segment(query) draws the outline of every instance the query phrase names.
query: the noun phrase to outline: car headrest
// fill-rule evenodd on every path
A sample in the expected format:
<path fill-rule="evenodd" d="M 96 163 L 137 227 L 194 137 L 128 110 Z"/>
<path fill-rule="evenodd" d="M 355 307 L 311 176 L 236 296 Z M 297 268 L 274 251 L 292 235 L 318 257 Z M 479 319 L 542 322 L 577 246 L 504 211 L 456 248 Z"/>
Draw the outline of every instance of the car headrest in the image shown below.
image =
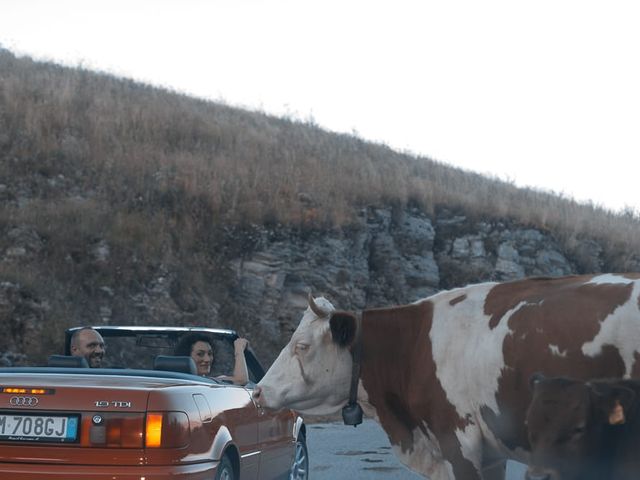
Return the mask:
<path fill-rule="evenodd" d="M 62 367 L 89 368 L 89 365 L 85 357 L 79 356 L 53 355 L 48 356 L 48 361 L 47 365 L 50 367 Z"/>
<path fill-rule="evenodd" d="M 197 370 L 194 360 L 189 356 L 179 356 L 157 355 L 154 360 L 153 368 L 156 370 L 172 371 L 197 375 Z"/>

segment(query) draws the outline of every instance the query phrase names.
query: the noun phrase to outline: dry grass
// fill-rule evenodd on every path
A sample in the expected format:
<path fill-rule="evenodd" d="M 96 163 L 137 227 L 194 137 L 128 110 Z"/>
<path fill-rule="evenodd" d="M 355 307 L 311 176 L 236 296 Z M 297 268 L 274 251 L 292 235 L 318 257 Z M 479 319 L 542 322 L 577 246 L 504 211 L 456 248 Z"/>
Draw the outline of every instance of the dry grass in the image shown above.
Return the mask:
<path fill-rule="evenodd" d="M 211 240 L 213 227 L 224 224 L 279 223 L 305 229 L 350 225 L 360 207 L 374 205 L 416 206 L 433 215 L 442 205 L 479 218 L 505 218 L 538 228 L 552 230 L 569 251 L 580 237 L 591 237 L 603 244 L 611 268 L 624 269 L 627 260 L 614 252 L 640 252 L 640 219 L 636 211 L 618 215 L 596 205 L 575 203 L 572 199 L 536 190 L 517 188 L 507 182 L 471 173 L 423 158 L 397 153 L 384 146 L 365 142 L 350 135 L 329 134 L 313 125 L 276 118 L 257 112 L 243 111 L 102 74 L 14 57 L 8 50 L 0 51 L 0 183 L 14 182 L 13 189 L 37 200 L 30 211 L 9 207 L 0 207 L 0 222 L 28 221 L 50 235 L 66 235 L 71 245 L 78 238 L 110 236 L 111 241 L 124 244 L 131 240 L 150 255 L 162 254 L 168 241 L 185 249 Z M 52 179 L 66 182 L 66 188 L 51 187 Z M 175 227 L 181 230 L 180 238 L 171 238 Z M 61 223 L 67 226 L 64 233 L 58 232 Z"/>

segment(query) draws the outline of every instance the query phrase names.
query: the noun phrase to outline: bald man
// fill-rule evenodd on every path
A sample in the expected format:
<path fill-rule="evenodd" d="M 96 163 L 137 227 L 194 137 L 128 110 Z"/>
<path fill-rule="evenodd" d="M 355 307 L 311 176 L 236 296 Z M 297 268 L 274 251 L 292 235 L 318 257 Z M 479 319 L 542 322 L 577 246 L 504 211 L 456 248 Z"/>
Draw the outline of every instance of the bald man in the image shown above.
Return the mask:
<path fill-rule="evenodd" d="M 84 327 L 73 333 L 70 342 L 70 352 L 72 356 L 78 356 L 85 357 L 90 367 L 95 368 L 101 367 L 103 359 L 105 354 L 106 348 L 103 338 L 97 331 L 90 327 Z"/>

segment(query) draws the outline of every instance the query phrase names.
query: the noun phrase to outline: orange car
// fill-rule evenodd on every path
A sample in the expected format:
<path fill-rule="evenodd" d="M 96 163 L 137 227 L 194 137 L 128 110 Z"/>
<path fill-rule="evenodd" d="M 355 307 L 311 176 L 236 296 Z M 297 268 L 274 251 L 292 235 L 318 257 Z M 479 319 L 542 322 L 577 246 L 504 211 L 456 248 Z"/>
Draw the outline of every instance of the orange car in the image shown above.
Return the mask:
<path fill-rule="evenodd" d="M 308 479 L 308 457 L 303 420 L 292 411 L 268 412 L 256 406 L 251 397 L 252 387 L 265 373 L 250 348 L 244 351 L 251 381 L 245 388 L 196 375 L 191 357 L 172 357 L 174 347 L 181 336 L 190 332 L 201 332 L 209 336 L 216 352 L 216 364 L 233 360 L 233 341 L 238 337 L 233 331 L 207 328 L 133 327 L 95 327 L 104 338 L 107 348 L 105 368 L 88 368 L 84 358 L 54 354 L 46 367 L 0 367 L 0 478 L 15 480 L 134 480 L 295 479 Z M 66 331 L 66 349 L 68 354 L 71 335 L 74 329 Z"/>

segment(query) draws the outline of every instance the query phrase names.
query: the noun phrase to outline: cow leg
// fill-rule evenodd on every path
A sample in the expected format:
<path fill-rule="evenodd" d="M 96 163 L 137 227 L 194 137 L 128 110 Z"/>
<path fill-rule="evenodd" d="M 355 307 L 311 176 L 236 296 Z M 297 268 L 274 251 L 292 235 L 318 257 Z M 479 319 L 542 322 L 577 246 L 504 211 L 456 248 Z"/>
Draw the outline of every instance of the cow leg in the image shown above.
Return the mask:
<path fill-rule="evenodd" d="M 481 473 L 483 480 L 506 480 L 506 474 L 507 458 L 503 452 L 493 446 L 483 437 L 482 442 Z"/>
<path fill-rule="evenodd" d="M 482 470 L 481 472 L 483 480 L 505 480 L 506 472 L 506 460 L 502 459 L 497 459 L 490 463 L 483 461 Z"/>
<path fill-rule="evenodd" d="M 505 480 L 506 476 L 506 458 L 493 448 L 489 446 L 485 440 L 483 443 L 482 455 L 481 472 L 483 480 Z"/>

